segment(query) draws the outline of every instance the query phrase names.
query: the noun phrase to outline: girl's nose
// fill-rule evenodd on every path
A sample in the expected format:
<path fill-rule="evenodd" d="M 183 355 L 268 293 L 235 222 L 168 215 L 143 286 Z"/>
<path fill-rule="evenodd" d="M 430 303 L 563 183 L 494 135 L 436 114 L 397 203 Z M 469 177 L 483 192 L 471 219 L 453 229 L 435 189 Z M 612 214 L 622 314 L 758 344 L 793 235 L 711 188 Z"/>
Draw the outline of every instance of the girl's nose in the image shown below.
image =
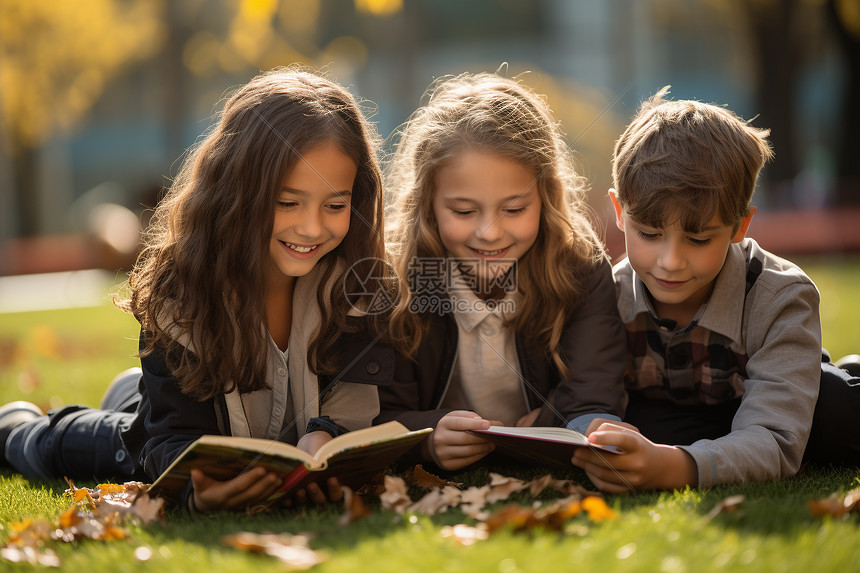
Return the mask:
<path fill-rule="evenodd" d="M 480 223 L 475 236 L 480 240 L 487 243 L 491 243 L 503 237 L 504 231 L 500 218 L 494 214 L 492 214 L 483 219 Z"/>
<path fill-rule="evenodd" d="M 302 214 L 300 221 L 296 228 L 299 235 L 310 239 L 318 238 L 322 234 L 323 224 L 318 210 L 314 209 L 306 209 Z"/>

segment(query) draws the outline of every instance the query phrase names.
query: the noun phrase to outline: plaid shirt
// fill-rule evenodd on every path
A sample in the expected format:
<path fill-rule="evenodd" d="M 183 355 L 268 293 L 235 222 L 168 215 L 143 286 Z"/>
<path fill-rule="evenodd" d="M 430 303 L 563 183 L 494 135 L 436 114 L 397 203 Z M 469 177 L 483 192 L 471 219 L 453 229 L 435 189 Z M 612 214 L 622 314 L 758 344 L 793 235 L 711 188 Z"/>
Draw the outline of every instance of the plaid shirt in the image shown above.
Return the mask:
<path fill-rule="evenodd" d="M 702 440 L 684 448 L 696 461 L 699 471 L 699 486 L 773 478 L 797 473 L 808 437 L 820 380 L 821 337 L 818 311 L 819 295 L 815 285 L 798 267 L 761 249 L 752 238 L 731 246 L 708 302 L 701 308 L 689 326 L 673 332 L 674 322 L 656 317 L 645 287 L 625 259 L 613 268 L 619 311 L 628 333 L 628 361 L 625 378 L 627 389 L 654 398 L 667 398 L 679 404 L 716 404 L 742 396 L 741 404 L 733 420 L 731 434 L 715 440 Z"/>
<path fill-rule="evenodd" d="M 679 404 L 717 404 L 743 396 L 746 373 L 747 355 L 730 312 L 707 312 L 708 307 L 716 310 L 729 308 L 748 293 L 762 272 L 762 262 L 754 258 L 748 265 L 745 291 L 740 291 L 741 282 L 734 282 L 716 290 L 711 303 L 703 306 L 688 326 L 675 332 L 676 322 L 670 319 L 661 319 L 656 315 L 643 282 L 637 276 L 633 281 L 632 316 L 625 317 L 628 345 L 628 362 L 625 374 L 625 385 L 629 391 L 640 391 L 649 398 L 667 399 Z"/>

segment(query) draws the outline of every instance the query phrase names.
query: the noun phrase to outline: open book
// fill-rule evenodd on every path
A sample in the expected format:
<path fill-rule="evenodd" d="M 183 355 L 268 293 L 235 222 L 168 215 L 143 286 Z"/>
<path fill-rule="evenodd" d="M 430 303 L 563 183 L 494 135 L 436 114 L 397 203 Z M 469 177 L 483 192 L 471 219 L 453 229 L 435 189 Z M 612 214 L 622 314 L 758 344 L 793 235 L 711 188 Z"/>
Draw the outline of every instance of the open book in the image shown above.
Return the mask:
<path fill-rule="evenodd" d="M 217 480 L 229 480 L 254 467 L 261 466 L 283 475 L 283 485 L 268 503 L 317 481 L 325 492 L 324 482 L 330 477 L 336 477 L 342 485 L 357 489 L 387 467 L 433 430 L 429 428 L 411 432 L 399 422 L 389 422 L 384 424 L 347 433 L 332 439 L 321 447 L 313 456 L 294 446 L 273 440 L 215 435 L 204 435 L 189 445 L 152 485 L 148 493 L 176 502 L 181 490 L 189 480 L 191 468 L 198 468 Z"/>
<path fill-rule="evenodd" d="M 613 454 L 621 452 L 615 446 L 600 446 L 589 442 L 586 436 L 577 431 L 560 427 L 520 427 L 492 426 L 486 430 L 474 430 L 469 432 L 496 445 L 495 451 L 510 457 L 532 463 L 536 462 L 545 465 L 567 468 L 572 468 L 571 459 L 576 448 L 585 447 Z"/>

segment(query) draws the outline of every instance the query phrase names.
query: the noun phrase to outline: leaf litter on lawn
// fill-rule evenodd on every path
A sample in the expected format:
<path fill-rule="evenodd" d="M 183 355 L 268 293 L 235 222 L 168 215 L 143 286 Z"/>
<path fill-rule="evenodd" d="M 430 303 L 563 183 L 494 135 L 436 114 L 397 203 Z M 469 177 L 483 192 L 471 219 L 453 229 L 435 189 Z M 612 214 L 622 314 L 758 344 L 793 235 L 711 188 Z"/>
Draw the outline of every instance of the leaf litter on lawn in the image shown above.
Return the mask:
<path fill-rule="evenodd" d="M 70 487 L 62 494 L 72 500 L 72 504 L 64 513 L 54 520 L 41 519 L 37 520 L 26 519 L 11 524 L 12 533 L 4 547 L 0 548 L 0 557 L 13 562 L 24 562 L 46 566 L 59 567 L 61 563 L 59 558 L 50 546 L 51 543 L 70 543 L 85 539 L 104 541 L 128 539 L 128 534 L 122 525 L 130 521 L 145 524 L 164 519 L 163 499 L 150 497 L 146 492 L 149 486 L 138 482 L 128 482 L 124 484 L 101 484 L 95 488 L 76 488 L 72 482 L 67 480 Z"/>

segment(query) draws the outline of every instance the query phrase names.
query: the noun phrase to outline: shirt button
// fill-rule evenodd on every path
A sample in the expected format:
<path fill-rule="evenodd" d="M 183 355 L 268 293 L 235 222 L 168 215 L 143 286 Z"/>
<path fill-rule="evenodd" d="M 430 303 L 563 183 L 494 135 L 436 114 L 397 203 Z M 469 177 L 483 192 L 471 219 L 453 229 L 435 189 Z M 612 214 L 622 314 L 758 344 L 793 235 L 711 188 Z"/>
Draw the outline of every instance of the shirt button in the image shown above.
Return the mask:
<path fill-rule="evenodd" d="M 278 375 L 282 376 L 286 375 L 286 370 L 283 368 L 278 368 L 277 372 L 278 374 Z"/>
<path fill-rule="evenodd" d="M 679 348 L 670 351 L 668 358 L 669 366 L 674 369 L 678 369 L 686 367 L 689 363 L 691 358 L 689 354 L 686 350 Z"/>
<path fill-rule="evenodd" d="M 118 450 L 115 455 L 115 461 L 118 462 L 123 462 L 126 458 L 126 452 L 123 450 Z"/>
<path fill-rule="evenodd" d="M 365 369 L 368 374 L 375 375 L 379 373 L 381 369 L 379 363 L 375 361 L 367 362 Z"/>
<path fill-rule="evenodd" d="M 489 324 L 483 324 L 480 329 L 483 334 L 487 336 L 491 336 L 495 335 L 497 331 L 495 327 L 493 325 Z"/>

